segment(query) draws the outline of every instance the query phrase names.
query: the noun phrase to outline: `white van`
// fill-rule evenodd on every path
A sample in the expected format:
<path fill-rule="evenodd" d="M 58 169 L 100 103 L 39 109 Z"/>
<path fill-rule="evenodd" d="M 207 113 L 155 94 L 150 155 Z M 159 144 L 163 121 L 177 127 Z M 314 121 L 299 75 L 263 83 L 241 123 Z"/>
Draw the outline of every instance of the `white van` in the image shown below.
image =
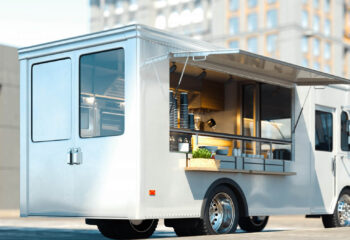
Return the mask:
<path fill-rule="evenodd" d="M 166 226 L 171 226 L 179 236 L 234 233 L 238 225 L 246 231 L 261 231 L 271 215 L 302 214 L 322 218 L 326 227 L 349 226 L 350 214 L 349 80 L 236 49 L 221 49 L 209 44 L 140 25 L 132 25 L 120 28 L 20 49 L 19 53 L 21 72 L 20 88 L 21 196 L 21 216 L 85 217 L 87 224 L 96 224 L 102 234 L 111 238 L 143 238 L 152 235 L 159 219 L 165 219 Z"/>

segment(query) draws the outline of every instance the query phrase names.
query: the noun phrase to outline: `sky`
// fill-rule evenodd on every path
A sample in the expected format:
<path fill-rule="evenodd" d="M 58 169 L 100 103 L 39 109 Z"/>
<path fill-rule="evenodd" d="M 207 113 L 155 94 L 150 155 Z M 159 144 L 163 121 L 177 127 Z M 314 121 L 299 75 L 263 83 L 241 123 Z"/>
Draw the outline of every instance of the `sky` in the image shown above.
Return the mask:
<path fill-rule="evenodd" d="M 61 39 L 88 33 L 89 31 L 89 0 L 0 0 L 0 44 L 18 47 L 23 47 Z"/>

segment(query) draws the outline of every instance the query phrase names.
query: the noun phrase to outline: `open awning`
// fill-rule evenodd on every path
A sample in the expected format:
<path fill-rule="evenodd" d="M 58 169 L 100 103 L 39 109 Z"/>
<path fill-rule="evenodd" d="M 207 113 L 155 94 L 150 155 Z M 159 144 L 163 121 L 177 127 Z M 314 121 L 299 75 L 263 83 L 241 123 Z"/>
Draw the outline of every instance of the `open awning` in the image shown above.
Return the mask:
<path fill-rule="evenodd" d="M 223 72 L 231 75 L 254 80 L 256 81 L 280 85 L 287 87 L 292 87 L 295 85 L 302 85 L 306 86 L 317 85 L 342 84 L 350 84 L 350 80 L 345 78 L 310 69 L 296 65 L 252 53 L 237 49 L 231 49 L 229 50 L 208 51 L 190 52 L 183 52 L 171 53 L 171 57 L 172 61 L 184 63 L 201 68 L 216 71 Z"/>

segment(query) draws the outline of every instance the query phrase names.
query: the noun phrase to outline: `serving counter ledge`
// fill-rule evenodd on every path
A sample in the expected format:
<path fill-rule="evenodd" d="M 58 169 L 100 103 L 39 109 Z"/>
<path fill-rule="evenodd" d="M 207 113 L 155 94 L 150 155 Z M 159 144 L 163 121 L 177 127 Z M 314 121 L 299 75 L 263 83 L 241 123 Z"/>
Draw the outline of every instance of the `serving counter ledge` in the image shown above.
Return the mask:
<path fill-rule="evenodd" d="M 263 171 L 249 170 L 231 169 L 216 169 L 212 168 L 196 167 L 185 167 L 185 171 L 192 172 L 212 172 L 231 173 L 239 173 L 246 174 L 265 175 L 286 176 L 289 176 L 296 175 L 296 172 L 279 172 Z"/>

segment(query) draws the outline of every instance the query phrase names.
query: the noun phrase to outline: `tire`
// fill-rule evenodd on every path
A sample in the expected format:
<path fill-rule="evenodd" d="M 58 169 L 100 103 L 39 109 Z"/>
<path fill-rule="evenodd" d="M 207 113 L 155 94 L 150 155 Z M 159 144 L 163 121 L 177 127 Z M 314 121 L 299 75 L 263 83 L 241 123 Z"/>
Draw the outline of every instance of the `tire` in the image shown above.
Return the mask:
<path fill-rule="evenodd" d="M 328 215 L 323 215 L 322 217 L 322 221 L 325 228 L 344 227 L 349 227 L 350 225 L 350 189 L 346 189 L 341 192 L 341 193 L 338 199 L 337 204 L 333 213 L 334 214 Z"/>
<path fill-rule="evenodd" d="M 108 238 L 115 239 L 132 239 L 149 238 L 154 232 L 156 228 L 158 223 L 158 219 L 154 219 L 152 220 L 144 220 L 139 224 L 135 224 L 128 220 L 107 220 L 103 222 L 98 224 L 97 226 L 99 230 L 102 235 Z"/>
<path fill-rule="evenodd" d="M 194 236 L 198 235 L 198 231 L 196 230 L 198 226 L 199 222 L 199 219 L 180 219 L 182 220 L 177 220 L 172 226 L 175 232 L 178 237 Z"/>
<path fill-rule="evenodd" d="M 269 217 L 267 216 L 253 216 L 251 217 L 243 217 L 239 219 L 239 225 L 241 229 L 247 232 L 259 232 L 263 230 L 267 224 Z"/>
<path fill-rule="evenodd" d="M 186 226 L 188 227 L 182 226 L 175 226 L 173 227 L 174 231 L 178 237 L 180 237 L 195 236 L 196 234 L 196 233 L 191 226 Z"/>
<path fill-rule="evenodd" d="M 204 206 L 202 215 L 204 219 L 199 219 L 197 224 L 193 230 L 194 235 L 204 235 L 225 234 L 234 233 L 237 228 L 239 216 L 238 202 L 232 190 L 224 185 L 220 185 L 210 192 L 206 199 L 204 199 Z"/>

